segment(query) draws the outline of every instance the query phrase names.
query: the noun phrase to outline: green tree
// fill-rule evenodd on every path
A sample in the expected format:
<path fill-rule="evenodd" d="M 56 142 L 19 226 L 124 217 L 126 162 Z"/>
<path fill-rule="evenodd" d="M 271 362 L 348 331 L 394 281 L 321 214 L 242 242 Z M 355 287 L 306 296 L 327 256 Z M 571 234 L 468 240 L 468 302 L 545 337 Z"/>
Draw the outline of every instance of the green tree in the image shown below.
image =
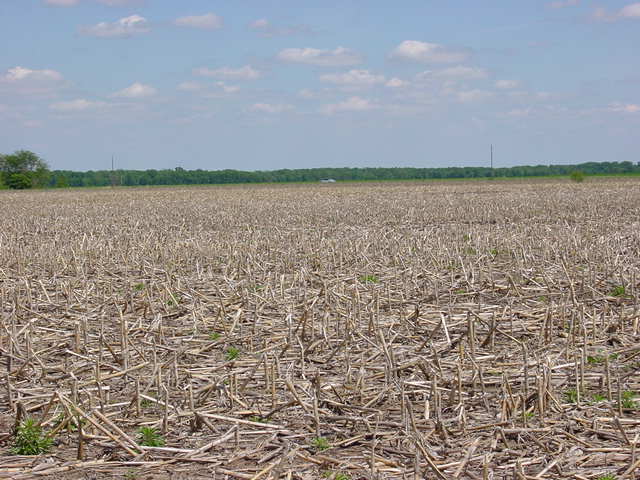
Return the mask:
<path fill-rule="evenodd" d="M 34 153 L 26 150 L 20 150 L 8 155 L 4 155 L 0 156 L 0 175 L 2 182 L 10 188 L 22 189 L 35 187 L 40 188 L 46 186 L 49 176 L 49 170 L 48 166 L 44 160 Z"/>

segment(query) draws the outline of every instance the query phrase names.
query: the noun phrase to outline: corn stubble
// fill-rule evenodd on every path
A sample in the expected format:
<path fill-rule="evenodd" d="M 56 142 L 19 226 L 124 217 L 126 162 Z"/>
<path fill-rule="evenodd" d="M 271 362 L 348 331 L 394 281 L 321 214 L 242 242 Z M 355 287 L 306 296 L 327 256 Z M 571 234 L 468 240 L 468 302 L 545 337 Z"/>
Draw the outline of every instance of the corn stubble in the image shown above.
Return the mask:
<path fill-rule="evenodd" d="M 220 478 L 468 478 L 632 478 L 640 464 L 637 448 L 640 431 L 635 393 L 639 391 L 638 268 L 640 257 L 640 189 L 634 180 L 597 180 L 579 185 L 559 181 L 276 186 L 4 192 L 0 196 L 0 347 L 4 364 L 0 395 L 0 440 L 8 446 L 0 454 L 0 477 L 20 479 L 40 475 L 129 475 L 132 468 L 160 476 L 172 471 L 214 472 Z M 11 453 L 12 426 L 32 417 L 53 442 L 46 465 Z M 163 441 L 138 443 L 141 427 Z"/>

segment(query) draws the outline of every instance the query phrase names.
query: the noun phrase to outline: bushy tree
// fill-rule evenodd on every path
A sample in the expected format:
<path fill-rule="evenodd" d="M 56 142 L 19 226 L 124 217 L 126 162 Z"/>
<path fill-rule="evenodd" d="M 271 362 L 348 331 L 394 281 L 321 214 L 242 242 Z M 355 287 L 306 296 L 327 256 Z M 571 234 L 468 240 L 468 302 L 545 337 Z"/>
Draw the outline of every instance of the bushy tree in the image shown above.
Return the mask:
<path fill-rule="evenodd" d="M 18 189 L 22 189 L 35 187 L 40 188 L 46 186 L 49 176 L 49 168 L 45 161 L 36 154 L 32 152 L 24 150 L 20 150 L 8 155 L 0 155 L 0 176 L 3 183 L 10 188 Z"/>

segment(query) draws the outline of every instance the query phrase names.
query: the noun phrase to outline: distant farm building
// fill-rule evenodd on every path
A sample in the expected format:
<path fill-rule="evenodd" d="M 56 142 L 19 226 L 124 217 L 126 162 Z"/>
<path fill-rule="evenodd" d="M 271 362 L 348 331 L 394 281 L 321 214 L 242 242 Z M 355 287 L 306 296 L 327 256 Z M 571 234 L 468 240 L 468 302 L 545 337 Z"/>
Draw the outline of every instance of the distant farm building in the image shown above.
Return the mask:
<path fill-rule="evenodd" d="M 334 183 L 337 181 L 334 179 L 330 178 L 328 179 L 322 179 L 321 178 L 320 183 Z"/>

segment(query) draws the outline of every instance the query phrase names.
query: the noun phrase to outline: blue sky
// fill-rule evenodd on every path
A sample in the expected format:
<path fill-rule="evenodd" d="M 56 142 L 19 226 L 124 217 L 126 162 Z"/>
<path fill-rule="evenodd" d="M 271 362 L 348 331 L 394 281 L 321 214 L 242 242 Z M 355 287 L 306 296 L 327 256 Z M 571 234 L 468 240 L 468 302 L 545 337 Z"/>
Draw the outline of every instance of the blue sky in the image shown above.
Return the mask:
<path fill-rule="evenodd" d="M 0 152 L 28 149 L 40 154 L 54 169 L 108 169 L 114 154 L 118 168 L 184 168 L 260 170 L 333 166 L 472 166 L 488 164 L 489 144 L 494 142 L 496 166 L 594 161 L 640 161 L 640 3 L 621 1 L 405 0 L 398 2 L 371 0 L 182 0 L 0 0 Z"/>

